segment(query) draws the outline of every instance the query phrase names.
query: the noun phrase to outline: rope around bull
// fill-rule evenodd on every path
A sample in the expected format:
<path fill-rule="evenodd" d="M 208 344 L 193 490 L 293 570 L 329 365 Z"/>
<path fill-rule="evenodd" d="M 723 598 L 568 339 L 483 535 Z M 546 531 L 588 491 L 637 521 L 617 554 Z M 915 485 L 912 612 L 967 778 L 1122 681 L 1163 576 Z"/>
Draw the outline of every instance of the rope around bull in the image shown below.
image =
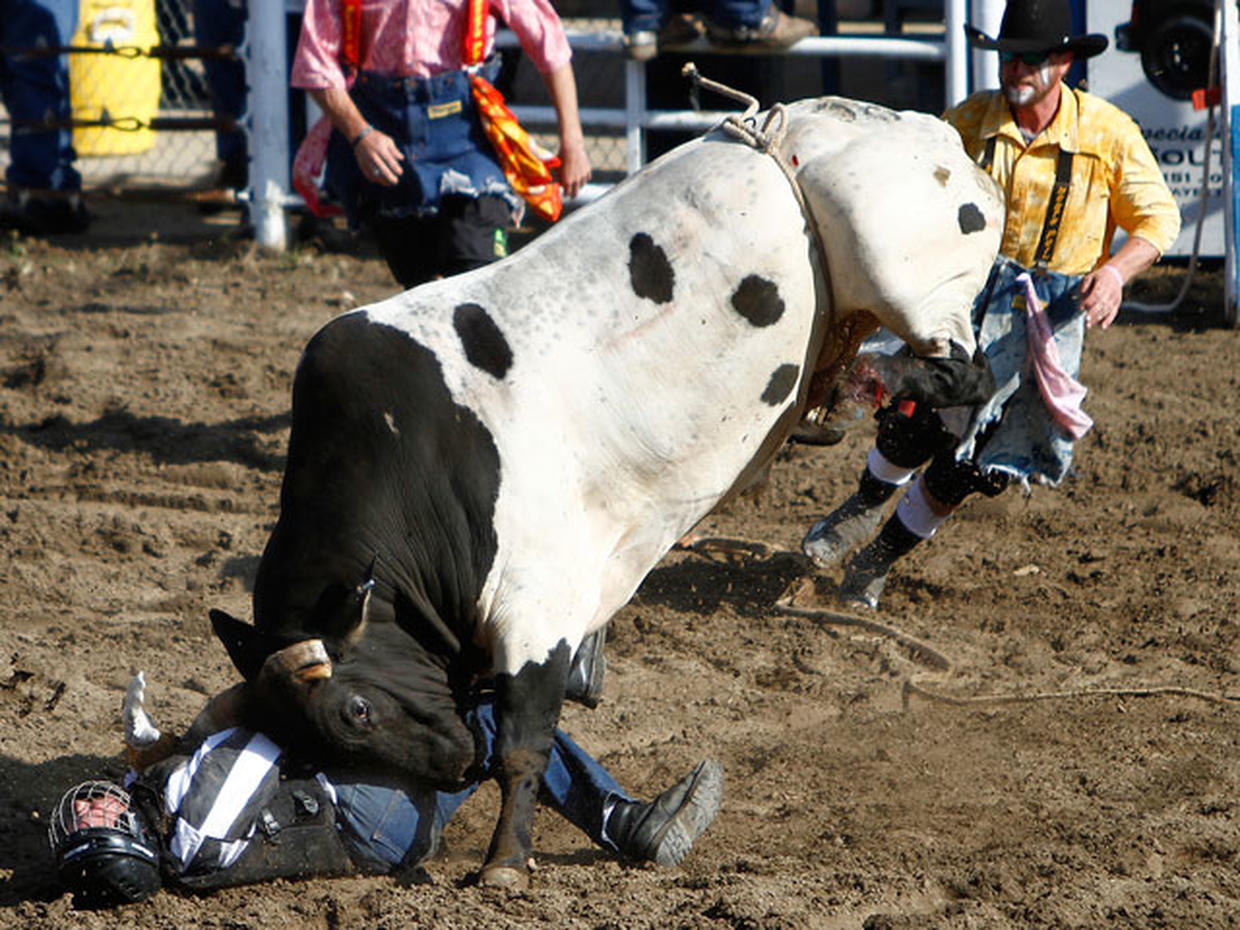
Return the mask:
<path fill-rule="evenodd" d="M 797 177 L 795 168 L 784 155 L 782 144 L 787 128 L 787 112 L 784 104 L 776 103 L 770 108 L 760 128 L 756 124 L 760 102 L 752 95 L 702 76 L 692 61 L 682 67 L 682 75 L 691 80 L 695 94 L 700 87 L 743 104 L 746 110 L 740 114 L 728 114 L 718 126 L 723 133 L 772 158 L 787 178 L 810 232 L 818 258 L 825 292 L 831 294 L 831 278 L 827 253 L 821 230 Z M 866 337 L 878 328 L 878 322 L 869 312 L 859 311 L 840 319 L 832 299 L 824 339 L 811 379 L 804 414 L 821 407 L 832 385 L 836 383 Z"/>
<path fill-rule="evenodd" d="M 1240 695 L 1219 694 L 1182 686 L 1090 687 L 1064 690 L 958 696 L 928 689 L 923 680 L 904 679 L 901 690 L 901 709 L 908 711 L 911 698 L 916 696 L 926 700 L 956 707 L 989 706 L 1059 700 L 1079 700 L 1098 697 L 1129 698 L 1172 696 L 1186 697 L 1216 705 L 1233 707 L 1240 704 Z M 793 591 L 792 586 L 772 604 L 775 613 L 814 620 L 821 626 L 840 626 L 855 627 L 892 640 L 907 650 L 913 660 L 935 669 L 945 676 L 949 676 L 955 665 L 946 654 L 890 624 L 837 610 L 796 606 L 792 603 Z M 722 537 L 706 537 L 685 540 L 676 547 L 709 559 L 714 551 L 743 554 L 753 557 L 769 557 L 779 551 L 765 543 Z"/>
<path fill-rule="evenodd" d="M 694 91 L 703 88 L 743 104 L 745 108 L 744 113 L 727 115 L 719 125 L 720 131 L 772 158 L 782 171 L 789 183 L 811 233 L 826 291 L 832 292 L 828 258 L 820 227 L 797 178 L 796 171 L 784 155 L 781 145 L 787 129 L 787 112 L 784 104 L 776 103 L 768 110 L 760 128 L 756 125 L 760 102 L 751 95 L 703 76 L 692 61 L 682 67 L 682 75 L 693 83 Z M 854 356 L 865 337 L 878 326 L 869 313 L 854 313 L 841 320 L 837 318 L 836 309 L 832 300 L 826 335 L 830 348 L 828 363 L 819 367 L 815 374 L 822 382 L 829 383 L 839 376 L 847 360 Z M 826 343 L 820 358 L 828 351 Z"/>
<path fill-rule="evenodd" d="M 701 87 L 744 104 L 746 110 L 741 114 L 728 114 L 719 126 L 725 133 L 772 157 L 784 172 L 792 187 L 798 203 L 813 228 L 825 269 L 825 256 L 817 225 L 793 169 L 779 147 L 787 128 L 787 117 L 785 104 L 777 103 L 770 108 L 761 128 L 756 127 L 756 118 L 760 104 L 756 98 L 744 92 L 707 78 L 700 73 L 692 61 L 682 67 L 682 75 L 691 80 L 696 88 Z"/>

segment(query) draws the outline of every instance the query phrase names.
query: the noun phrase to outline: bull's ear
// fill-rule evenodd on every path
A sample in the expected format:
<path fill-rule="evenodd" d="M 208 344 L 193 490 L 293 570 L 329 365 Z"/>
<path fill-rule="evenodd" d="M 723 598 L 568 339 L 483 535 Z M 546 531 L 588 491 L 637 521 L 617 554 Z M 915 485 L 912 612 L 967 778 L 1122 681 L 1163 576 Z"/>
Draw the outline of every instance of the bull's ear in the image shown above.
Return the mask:
<path fill-rule="evenodd" d="M 215 634 L 225 647 L 234 665 L 246 680 L 250 681 L 256 676 L 268 654 L 266 638 L 253 626 L 235 618 L 223 611 L 211 608 L 209 615 Z"/>

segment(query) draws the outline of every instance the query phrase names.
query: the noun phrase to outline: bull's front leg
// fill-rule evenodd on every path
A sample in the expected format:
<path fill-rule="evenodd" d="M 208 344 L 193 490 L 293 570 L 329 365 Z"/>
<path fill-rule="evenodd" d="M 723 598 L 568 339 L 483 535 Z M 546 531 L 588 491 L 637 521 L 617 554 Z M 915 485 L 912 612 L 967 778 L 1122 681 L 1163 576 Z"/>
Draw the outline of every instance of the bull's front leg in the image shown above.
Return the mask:
<path fill-rule="evenodd" d="M 495 774 L 500 786 L 502 798 L 500 815 L 479 880 L 481 884 L 523 890 L 528 886 L 533 824 L 540 781 L 547 767 L 555 729 L 558 723 L 572 652 L 567 642 L 561 641 L 542 663 L 527 662 L 517 674 L 499 674 L 496 684 L 497 730 L 495 752 L 497 763 Z"/>

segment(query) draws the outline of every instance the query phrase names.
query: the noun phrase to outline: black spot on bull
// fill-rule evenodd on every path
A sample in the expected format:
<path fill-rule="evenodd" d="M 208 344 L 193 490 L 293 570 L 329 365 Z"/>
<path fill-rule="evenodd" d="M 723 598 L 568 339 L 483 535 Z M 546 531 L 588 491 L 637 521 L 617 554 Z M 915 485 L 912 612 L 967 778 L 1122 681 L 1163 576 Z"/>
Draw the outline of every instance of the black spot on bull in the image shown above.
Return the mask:
<path fill-rule="evenodd" d="M 761 400 L 770 406 L 776 406 L 782 403 L 790 394 L 796 385 L 800 371 L 799 366 L 789 363 L 785 363 L 777 368 L 772 374 L 764 391 L 761 396 Z"/>
<path fill-rule="evenodd" d="M 774 283 L 757 275 L 748 275 L 741 282 L 733 294 L 731 300 L 733 308 L 750 323 L 757 327 L 769 326 L 775 323 L 782 317 L 785 306 Z"/>
<path fill-rule="evenodd" d="M 961 206 L 958 211 L 958 224 L 962 233 L 969 234 L 981 231 L 986 228 L 986 219 L 976 204 L 970 202 Z"/>
<path fill-rule="evenodd" d="M 502 332 L 483 307 L 468 302 L 459 306 L 454 310 L 453 325 L 460 339 L 468 361 L 473 365 L 499 379 L 503 378 L 513 362 L 513 354 Z"/>
<path fill-rule="evenodd" d="M 638 296 L 660 304 L 669 302 L 673 296 L 675 280 L 674 271 L 663 249 L 655 243 L 648 233 L 638 233 L 633 236 L 630 242 L 629 274 L 632 288 Z"/>

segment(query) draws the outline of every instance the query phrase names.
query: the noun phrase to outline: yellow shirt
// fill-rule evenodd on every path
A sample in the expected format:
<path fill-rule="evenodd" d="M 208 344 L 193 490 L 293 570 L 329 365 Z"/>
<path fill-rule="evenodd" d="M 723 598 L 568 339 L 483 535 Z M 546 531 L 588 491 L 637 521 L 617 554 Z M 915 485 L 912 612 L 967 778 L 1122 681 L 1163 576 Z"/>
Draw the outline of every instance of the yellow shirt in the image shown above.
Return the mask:
<path fill-rule="evenodd" d="M 1059 109 L 1050 125 L 1027 145 L 1003 95 L 997 91 L 976 92 L 943 117 L 960 132 L 969 156 L 980 162 L 989 137 L 996 138 L 990 173 L 1007 195 L 1007 212 L 1000 252 L 1027 267 L 1033 267 L 1061 150 L 1074 152 L 1068 198 L 1049 270 L 1068 274 L 1085 275 L 1107 259 L 1116 226 L 1149 242 L 1162 253 L 1173 244 L 1180 227 L 1179 209 L 1138 127 L 1128 115 L 1105 100 L 1063 85 Z"/>

